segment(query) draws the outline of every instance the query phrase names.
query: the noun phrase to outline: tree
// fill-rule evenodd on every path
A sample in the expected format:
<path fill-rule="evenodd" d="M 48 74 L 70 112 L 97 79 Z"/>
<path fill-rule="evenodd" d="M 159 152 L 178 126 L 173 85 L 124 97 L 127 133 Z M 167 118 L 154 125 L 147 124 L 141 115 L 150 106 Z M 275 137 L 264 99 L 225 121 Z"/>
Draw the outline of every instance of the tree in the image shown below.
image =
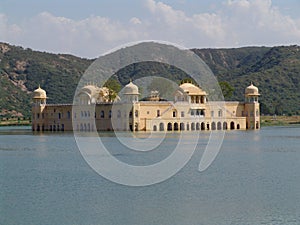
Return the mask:
<path fill-rule="evenodd" d="M 111 79 L 107 80 L 105 84 L 103 85 L 109 89 L 109 101 L 113 101 L 117 96 L 121 89 L 121 85 L 120 84 L 116 78 L 109 78 Z"/>
<path fill-rule="evenodd" d="M 227 100 L 232 97 L 234 90 L 234 89 L 228 82 L 224 81 L 220 81 L 219 84 L 223 94 L 225 100 Z"/>

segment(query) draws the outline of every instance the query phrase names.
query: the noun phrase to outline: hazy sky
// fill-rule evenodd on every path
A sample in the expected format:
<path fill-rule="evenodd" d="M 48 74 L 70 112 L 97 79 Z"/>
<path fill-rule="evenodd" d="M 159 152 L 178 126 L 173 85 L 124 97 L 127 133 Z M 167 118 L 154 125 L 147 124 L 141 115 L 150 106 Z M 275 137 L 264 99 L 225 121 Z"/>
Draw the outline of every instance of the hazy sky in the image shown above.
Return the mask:
<path fill-rule="evenodd" d="M 130 42 L 145 40 L 160 40 L 172 42 L 190 48 L 206 48 L 252 46 L 266 46 L 300 44 L 300 0 L 190 0 L 163 0 L 159 1 L 151 0 L 86 0 L 82 1 L 76 0 L 28 0 L 24 1 L 10 0 L 0 0 L 0 41 L 37 50 L 59 53 L 69 53 L 83 57 L 94 58 L 115 47 Z"/>

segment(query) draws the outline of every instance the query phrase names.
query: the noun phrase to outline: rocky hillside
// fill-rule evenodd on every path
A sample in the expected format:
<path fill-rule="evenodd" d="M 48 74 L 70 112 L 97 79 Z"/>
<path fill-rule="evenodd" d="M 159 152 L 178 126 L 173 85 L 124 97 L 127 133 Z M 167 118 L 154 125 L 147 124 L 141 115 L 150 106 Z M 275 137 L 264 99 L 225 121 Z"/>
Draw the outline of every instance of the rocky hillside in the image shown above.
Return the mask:
<path fill-rule="evenodd" d="M 40 85 L 46 89 L 49 97 L 48 102 L 51 103 L 64 103 L 72 101 L 73 95 L 79 79 L 85 70 L 93 60 L 82 59 L 71 55 L 51 54 L 43 52 L 33 51 L 30 49 L 24 49 L 21 47 L 12 46 L 4 43 L 0 43 L 0 117 L 19 116 L 30 116 L 30 104 L 32 91 Z"/>
<path fill-rule="evenodd" d="M 228 100 L 243 100 L 244 87 L 252 82 L 259 87 L 261 94 L 262 112 L 266 114 L 300 114 L 300 108 L 299 104 L 300 94 L 300 46 L 280 46 L 278 47 L 250 47 L 231 49 L 193 49 L 208 65 L 217 77 L 219 81 L 225 81 L 235 88 L 234 95 Z M 53 54 L 26 49 L 4 43 L 0 43 L 0 117 L 30 117 L 30 110 L 31 92 L 40 85 L 47 91 L 49 103 L 68 103 L 72 102 L 74 91 L 81 76 L 93 60 L 85 59 L 70 55 L 58 54 Z M 176 81 L 186 76 L 175 69 L 155 63 L 150 65 L 145 63 L 138 65 L 133 65 L 120 71 L 116 76 L 118 81 L 123 85 L 128 81 L 130 77 L 137 78 L 142 76 L 149 71 L 159 71 L 169 77 L 176 75 Z"/>

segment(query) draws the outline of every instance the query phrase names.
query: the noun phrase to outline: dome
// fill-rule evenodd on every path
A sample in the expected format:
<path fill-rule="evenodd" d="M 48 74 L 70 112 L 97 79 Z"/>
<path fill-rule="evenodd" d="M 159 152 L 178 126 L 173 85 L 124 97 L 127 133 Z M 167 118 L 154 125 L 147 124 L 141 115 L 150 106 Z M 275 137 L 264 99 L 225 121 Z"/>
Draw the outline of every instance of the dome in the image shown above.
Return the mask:
<path fill-rule="evenodd" d="M 34 99 L 38 99 L 47 98 L 46 93 L 46 91 L 40 88 L 40 87 L 39 85 L 38 89 L 34 90 L 33 93 L 33 97 Z"/>
<path fill-rule="evenodd" d="M 245 91 L 245 95 L 250 96 L 256 96 L 260 95 L 257 87 L 255 86 L 251 83 L 251 85 L 246 88 Z"/>
<path fill-rule="evenodd" d="M 84 93 L 89 95 L 91 97 L 95 95 L 100 91 L 98 90 L 99 88 L 93 85 L 87 85 L 83 87 L 80 91 L 80 93 Z"/>
<path fill-rule="evenodd" d="M 204 91 L 200 88 L 191 83 L 184 83 L 179 86 L 180 88 L 181 89 L 186 93 L 189 95 L 206 95 L 206 92 Z"/>
<path fill-rule="evenodd" d="M 125 86 L 123 92 L 124 90 L 124 95 L 139 95 L 139 91 L 137 86 L 130 81 L 130 83 Z"/>

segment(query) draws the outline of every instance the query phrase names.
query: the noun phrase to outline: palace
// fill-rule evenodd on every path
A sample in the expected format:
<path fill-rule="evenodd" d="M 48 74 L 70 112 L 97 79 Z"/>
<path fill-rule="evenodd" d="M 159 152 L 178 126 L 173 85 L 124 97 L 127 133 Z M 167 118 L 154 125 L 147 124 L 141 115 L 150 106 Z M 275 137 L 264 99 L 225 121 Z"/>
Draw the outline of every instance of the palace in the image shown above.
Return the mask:
<path fill-rule="evenodd" d="M 100 88 L 93 85 L 84 86 L 77 95 L 78 102 L 75 104 L 46 104 L 47 98 L 46 91 L 40 88 L 36 89 L 33 93 L 32 118 L 32 131 L 70 131 L 74 130 L 81 131 L 155 131 L 191 131 L 214 130 L 235 130 L 260 129 L 260 112 L 258 98 L 260 94 L 257 87 L 252 84 L 245 89 L 245 102 L 228 101 L 221 103 L 208 100 L 206 92 L 192 83 L 184 83 L 180 85 L 174 95 L 173 101 L 167 101 L 160 98 L 158 91 L 152 91 L 150 97 L 139 100 L 139 88 L 131 82 L 123 88 L 123 94 L 121 98 L 118 95 L 114 102 L 109 100 L 109 89 L 105 87 Z"/>

